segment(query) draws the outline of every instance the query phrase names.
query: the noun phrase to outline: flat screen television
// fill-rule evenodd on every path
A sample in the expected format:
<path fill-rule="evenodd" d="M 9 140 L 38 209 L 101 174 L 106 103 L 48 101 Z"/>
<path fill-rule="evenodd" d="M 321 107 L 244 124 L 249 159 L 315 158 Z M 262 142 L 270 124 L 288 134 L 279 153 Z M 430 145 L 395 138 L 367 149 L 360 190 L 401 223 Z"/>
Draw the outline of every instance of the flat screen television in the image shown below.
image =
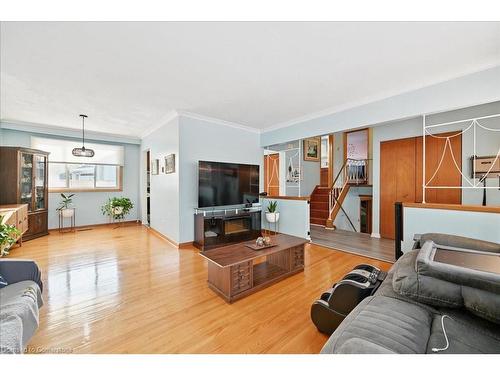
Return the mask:
<path fill-rule="evenodd" d="M 252 203 L 258 202 L 259 192 L 259 166 L 257 165 L 226 163 L 206 161 L 199 161 L 198 208 L 208 207 L 225 206 Z"/>

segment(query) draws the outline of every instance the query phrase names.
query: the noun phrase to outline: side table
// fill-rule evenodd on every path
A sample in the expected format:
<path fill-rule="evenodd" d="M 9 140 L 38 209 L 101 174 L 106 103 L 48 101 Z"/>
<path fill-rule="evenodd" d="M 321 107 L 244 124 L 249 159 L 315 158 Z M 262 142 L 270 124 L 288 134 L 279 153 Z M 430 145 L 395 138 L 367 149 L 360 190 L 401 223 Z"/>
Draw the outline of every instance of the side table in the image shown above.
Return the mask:
<path fill-rule="evenodd" d="M 76 212 L 75 208 L 69 208 L 67 209 L 58 211 L 59 215 L 58 214 L 59 222 L 59 232 L 61 233 L 74 232 L 75 230 L 75 220 Z M 66 222 L 69 221 L 69 226 L 65 226 L 65 222 Z M 72 211 L 72 212 L 71 216 L 68 215 L 68 211 Z M 65 211 L 67 212 L 62 212 Z"/>

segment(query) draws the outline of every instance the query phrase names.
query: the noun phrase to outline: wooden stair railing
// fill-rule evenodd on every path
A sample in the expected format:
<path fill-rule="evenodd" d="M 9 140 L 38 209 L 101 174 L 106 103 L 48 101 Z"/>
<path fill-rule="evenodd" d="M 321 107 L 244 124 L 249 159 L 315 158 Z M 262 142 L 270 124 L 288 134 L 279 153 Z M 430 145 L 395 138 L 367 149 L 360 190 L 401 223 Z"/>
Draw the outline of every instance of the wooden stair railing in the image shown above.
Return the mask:
<path fill-rule="evenodd" d="M 368 182 L 368 159 L 359 160 L 353 159 L 347 159 L 340 170 L 335 179 L 330 190 L 329 197 L 329 215 L 326 221 L 326 228 L 335 228 L 334 223 L 336 217 L 341 210 L 344 212 L 354 231 L 356 231 L 355 227 L 348 216 L 343 209 L 342 205 L 349 191 L 350 187 L 354 185 L 367 184 Z"/>

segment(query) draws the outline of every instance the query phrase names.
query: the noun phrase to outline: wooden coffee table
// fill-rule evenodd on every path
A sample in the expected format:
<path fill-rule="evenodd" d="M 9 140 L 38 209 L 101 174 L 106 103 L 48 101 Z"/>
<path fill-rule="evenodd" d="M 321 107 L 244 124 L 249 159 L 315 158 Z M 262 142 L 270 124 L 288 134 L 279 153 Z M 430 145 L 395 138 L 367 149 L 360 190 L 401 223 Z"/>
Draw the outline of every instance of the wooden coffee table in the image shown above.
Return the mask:
<path fill-rule="evenodd" d="M 230 303 L 271 285 L 304 270 L 304 246 L 308 241 L 302 238 L 282 234 L 278 234 L 271 237 L 273 242 L 276 246 L 260 250 L 254 250 L 244 245 L 255 242 L 253 241 L 235 244 L 202 252 L 199 254 L 208 260 L 208 286 L 223 298 Z"/>

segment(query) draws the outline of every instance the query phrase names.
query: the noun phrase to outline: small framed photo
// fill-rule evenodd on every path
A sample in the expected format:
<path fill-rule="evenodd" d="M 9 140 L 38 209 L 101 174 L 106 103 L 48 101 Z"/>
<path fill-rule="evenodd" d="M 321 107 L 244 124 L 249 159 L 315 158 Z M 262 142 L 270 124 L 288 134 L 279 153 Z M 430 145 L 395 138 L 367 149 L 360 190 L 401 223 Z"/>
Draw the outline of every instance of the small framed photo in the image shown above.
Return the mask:
<path fill-rule="evenodd" d="M 151 174 L 154 175 L 158 175 L 159 173 L 159 159 L 153 159 L 151 162 Z"/>
<path fill-rule="evenodd" d="M 165 157 L 165 172 L 166 174 L 175 173 L 175 154 L 170 154 Z"/>
<path fill-rule="evenodd" d="M 314 161 L 319 162 L 321 158 L 321 138 L 319 137 L 313 137 L 315 138 L 311 138 L 303 140 L 303 147 L 304 161 Z"/>

